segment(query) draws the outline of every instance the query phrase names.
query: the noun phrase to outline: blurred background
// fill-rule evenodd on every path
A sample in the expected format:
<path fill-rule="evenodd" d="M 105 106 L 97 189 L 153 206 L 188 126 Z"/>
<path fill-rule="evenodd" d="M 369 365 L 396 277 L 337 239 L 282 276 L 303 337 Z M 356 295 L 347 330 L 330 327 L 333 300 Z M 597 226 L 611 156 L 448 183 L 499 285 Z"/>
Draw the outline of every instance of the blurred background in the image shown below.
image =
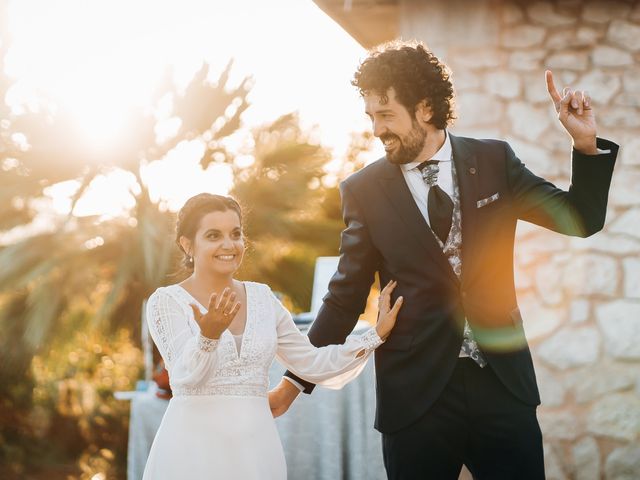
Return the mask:
<path fill-rule="evenodd" d="M 114 391 L 131 390 L 144 375 L 140 324 L 143 300 L 159 286 L 177 281 L 171 274 L 177 268 L 173 232 L 176 211 L 189 196 L 204 191 L 235 196 L 244 207 L 250 250 L 239 277 L 271 284 L 295 313 L 309 309 L 316 256 L 337 254 L 342 223 L 337 181 L 364 163 L 361 153 L 369 150 L 370 141 L 359 100 L 349 80 L 364 49 L 311 1 L 254 2 L 154 1 L 19 1 L 1 1 L 0 86 L 0 383 L 0 478 L 125 478 L 129 403 L 113 399 Z"/>
<path fill-rule="evenodd" d="M 623 145 L 613 181 L 606 230 L 589 239 L 571 239 L 521 223 L 515 257 L 518 295 L 544 401 L 539 416 L 545 439 L 547 475 L 549 479 L 640 479 L 640 128 L 640 4 L 632 0 L 471 1 L 353 0 L 201 1 L 173 1 L 0 0 L 0 456 L 0 479 L 125 478 L 129 404 L 114 398 L 114 391 L 131 390 L 144 377 L 141 314 L 144 299 L 160 285 L 174 283 L 177 255 L 172 236 L 175 212 L 189 196 L 204 191 L 233 195 L 244 205 L 250 249 L 239 277 L 271 284 L 295 313 L 309 311 L 316 257 L 336 255 L 342 223 L 337 182 L 383 153 L 371 137 L 358 95 L 348 81 L 369 47 L 398 37 L 424 40 L 452 69 L 457 95 L 455 134 L 506 139 L 531 170 L 563 187 L 568 187 L 570 141 L 556 122 L 544 85 L 544 68 L 553 69 L 558 86 L 570 85 L 591 92 L 601 135 Z"/>

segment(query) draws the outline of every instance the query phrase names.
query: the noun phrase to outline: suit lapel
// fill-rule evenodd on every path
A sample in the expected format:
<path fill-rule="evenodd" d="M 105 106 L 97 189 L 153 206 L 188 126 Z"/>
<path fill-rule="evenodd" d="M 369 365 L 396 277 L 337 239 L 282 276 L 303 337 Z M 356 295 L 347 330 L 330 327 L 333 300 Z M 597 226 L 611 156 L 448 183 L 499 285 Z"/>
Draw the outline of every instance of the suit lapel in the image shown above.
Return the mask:
<path fill-rule="evenodd" d="M 465 274 L 468 270 L 469 263 L 473 257 L 472 250 L 477 217 L 476 212 L 476 201 L 478 197 L 478 173 L 477 160 L 475 154 L 469 147 L 464 140 L 453 135 L 449 134 L 451 141 L 454 161 L 460 194 L 462 217 L 462 273 L 463 279 L 467 278 Z"/>
<path fill-rule="evenodd" d="M 382 175 L 378 180 L 382 189 L 390 201 L 394 208 L 409 230 L 414 238 L 418 239 L 424 250 L 449 278 L 457 284 L 457 279 L 452 269 L 428 225 L 417 206 L 407 185 L 400 168 L 385 160 Z"/>

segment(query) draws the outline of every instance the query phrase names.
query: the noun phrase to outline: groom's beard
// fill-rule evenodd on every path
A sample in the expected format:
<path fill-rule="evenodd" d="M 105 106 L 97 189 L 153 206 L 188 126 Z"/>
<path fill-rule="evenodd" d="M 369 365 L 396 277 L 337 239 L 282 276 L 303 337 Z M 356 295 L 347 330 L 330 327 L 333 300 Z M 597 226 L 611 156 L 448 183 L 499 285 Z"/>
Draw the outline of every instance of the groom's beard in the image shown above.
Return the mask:
<path fill-rule="evenodd" d="M 406 164 L 415 161 L 418 156 L 424 147 L 427 137 L 427 132 L 413 119 L 411 131 L 406 135 L 402 137 L 392 134 L 381 135 L 380 140 L 384 141 L 394 138 L 398 140 L 398 146 L 394 151 L 385 153 L 387 158 L 392 164 Z"/>

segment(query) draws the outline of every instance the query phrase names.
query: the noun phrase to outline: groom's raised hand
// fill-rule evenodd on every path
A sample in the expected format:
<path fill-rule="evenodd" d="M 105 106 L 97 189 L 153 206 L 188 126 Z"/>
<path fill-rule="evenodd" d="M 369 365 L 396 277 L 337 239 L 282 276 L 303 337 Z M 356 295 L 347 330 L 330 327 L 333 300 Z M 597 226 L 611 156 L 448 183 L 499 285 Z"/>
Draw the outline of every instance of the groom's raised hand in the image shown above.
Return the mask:
<path fill-rule="evenodd" d="M 558 91 L 553 80 L 553 75 L 550 70 L 546 70 L 545 74 L 547 90 L 554 104 L 555 109 L 558 114 L 558 118 L 566 130 L 572 138 L 574 148 L 582 153 L 590 155 L 594 155 L 598 153 L 596 142 L 596 122 L 589 95 L 584 91 L 575 91 L 568 87 L 563 88 L 562 96 Z"/>

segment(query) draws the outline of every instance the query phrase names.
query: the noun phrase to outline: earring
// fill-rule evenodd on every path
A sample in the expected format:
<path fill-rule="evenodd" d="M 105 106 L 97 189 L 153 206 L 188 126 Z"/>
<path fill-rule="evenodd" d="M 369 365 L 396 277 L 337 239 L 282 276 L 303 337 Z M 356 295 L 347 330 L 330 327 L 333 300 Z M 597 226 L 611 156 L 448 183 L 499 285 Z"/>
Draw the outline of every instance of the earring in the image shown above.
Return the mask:
<path fill-rule="evenodd" d="M 188 259 L 188 263 L 191 267 L 193 264 L 193 257 L 191 256 L 190 255 Z"/>

